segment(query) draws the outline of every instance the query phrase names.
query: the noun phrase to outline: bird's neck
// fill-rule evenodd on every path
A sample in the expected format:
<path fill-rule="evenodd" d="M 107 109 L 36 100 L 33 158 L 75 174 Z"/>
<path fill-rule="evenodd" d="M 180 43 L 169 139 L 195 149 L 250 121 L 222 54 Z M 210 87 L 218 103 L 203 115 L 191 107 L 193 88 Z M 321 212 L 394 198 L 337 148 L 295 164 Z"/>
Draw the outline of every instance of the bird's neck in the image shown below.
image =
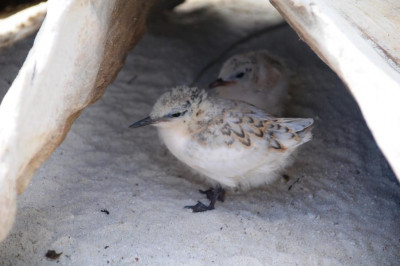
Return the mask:
<path fill-rule="evenodd" d="M 193 112 L 191 116 L 187 121 L 187 128 L 189 133 L 193 133 L 203 129 L 208 126 L 213 119 L 217 116 L 219 115 L 218 112 L 218 108 L 215 108 L 216 103 L 210 99 L 209 100 L 202 102 Z"/>

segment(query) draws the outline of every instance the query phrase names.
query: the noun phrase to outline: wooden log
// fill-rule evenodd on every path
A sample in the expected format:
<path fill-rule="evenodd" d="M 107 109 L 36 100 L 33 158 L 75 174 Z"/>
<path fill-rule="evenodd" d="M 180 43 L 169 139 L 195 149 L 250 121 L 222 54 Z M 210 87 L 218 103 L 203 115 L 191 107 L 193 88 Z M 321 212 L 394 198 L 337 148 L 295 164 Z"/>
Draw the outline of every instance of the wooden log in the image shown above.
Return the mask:
<path fill-rule="evenodd" d="M 9 46 L 22 39 L 32 34 L 37 31 L 40 27 L 43 21 L 46 14 L 47 6 L 47 2 L 44 2 L 25 9 L 15 14 L 3 19 L 0 19 L 0 49 L 4 47 Z"/>
<path fill-rule="evenodd" d="M 100 98 L 108 84 L 114 80 L 123 63 L 128 51 L 137 43 L 144 33 L 147 13 L 154 1 L 142 0 L 135 1 L 125 0 L 103 1 L 75 0 L 49 0 L 47 8 L 47 15 L 26 60 L 17 77 L 4 98 L 0 109 L 0 241 L 5 238 L 13 223 L 16 210 L 16 196 L 25 190 L 35 171 L 51 154 L 58 145 L 63 141 L 73 122 L 80 114 L 84 108 Z"/>
<path fill-rule="evenodd" d="M 365 119 L 378 145 L 387 159 L 400 181 L 400 106 L 398 102 L 400 98 L 400 18 L 399 14 L 400 6 L 400 1 L 396 0 L 367 1 L 347 0 L 269 0 L 305 42 L 337 73 L 346 84 L 359 105 Z M 347 128 L 352 125 L 342 125 Z"/>

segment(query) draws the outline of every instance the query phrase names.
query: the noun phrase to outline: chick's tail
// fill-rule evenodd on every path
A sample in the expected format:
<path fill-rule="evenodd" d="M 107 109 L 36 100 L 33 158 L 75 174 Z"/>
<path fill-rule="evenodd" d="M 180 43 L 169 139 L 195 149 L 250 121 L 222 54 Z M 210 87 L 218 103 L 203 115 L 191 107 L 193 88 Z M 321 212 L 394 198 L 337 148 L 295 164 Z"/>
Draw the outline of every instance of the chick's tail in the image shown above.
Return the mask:
<path fill-rule="evenodd" d="M 266 134 L 269 141 L 271 147 L 277 149 L 283 149 L 294 148 L 307 142 L 312 139 L 312 132 L 311 132 L 314 121 L 312 118 L 278 118 L 273 120 L 272 120 L 269 126 L 267 126 L 267 130 Z"/>

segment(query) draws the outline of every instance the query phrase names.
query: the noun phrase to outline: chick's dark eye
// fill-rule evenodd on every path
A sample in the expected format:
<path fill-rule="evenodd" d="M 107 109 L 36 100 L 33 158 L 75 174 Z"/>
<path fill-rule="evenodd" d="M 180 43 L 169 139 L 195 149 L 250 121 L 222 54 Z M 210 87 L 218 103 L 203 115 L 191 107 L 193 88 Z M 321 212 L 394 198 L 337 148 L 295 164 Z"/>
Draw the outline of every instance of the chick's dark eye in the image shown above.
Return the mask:
<path fill-rule="evenodd" d="M 175 113 L 170 116 L 177 118 L 175 117 L 179 117 L 183 114 L 179 112 L 177 113 Z"/>
<path fill-rule="evenodd" d="M 241 73 L 236 74 L 236 78 L 242 78 L 244 76 L 244 72 L 239 72 Z"/>

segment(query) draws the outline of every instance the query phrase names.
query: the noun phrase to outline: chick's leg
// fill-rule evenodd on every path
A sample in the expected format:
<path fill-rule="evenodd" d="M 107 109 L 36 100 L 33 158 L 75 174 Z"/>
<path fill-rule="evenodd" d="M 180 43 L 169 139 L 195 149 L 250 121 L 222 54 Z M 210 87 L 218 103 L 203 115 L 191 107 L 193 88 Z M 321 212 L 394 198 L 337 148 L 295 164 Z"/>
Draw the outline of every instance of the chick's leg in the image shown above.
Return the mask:
<path fill-rule="evenodd" d="M 200 190 L 200 193 L 205 194 L 210 201 L 209 205 L 208 206 L 203 203 L 199 201 L 196 205 L 190 206 L 185 206 L 185 208 L 190 209 L 194 212 L 202 212 L 215 209 L 215 204 L 217 200 L 222 201 L 222 203 L 225 199 L 225 190 L 220 187 L 222 186 L 217 186 L 217 187 L 213 189 L 213 188 L 203 191 L 204 190 Z"/>

